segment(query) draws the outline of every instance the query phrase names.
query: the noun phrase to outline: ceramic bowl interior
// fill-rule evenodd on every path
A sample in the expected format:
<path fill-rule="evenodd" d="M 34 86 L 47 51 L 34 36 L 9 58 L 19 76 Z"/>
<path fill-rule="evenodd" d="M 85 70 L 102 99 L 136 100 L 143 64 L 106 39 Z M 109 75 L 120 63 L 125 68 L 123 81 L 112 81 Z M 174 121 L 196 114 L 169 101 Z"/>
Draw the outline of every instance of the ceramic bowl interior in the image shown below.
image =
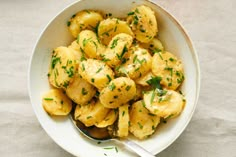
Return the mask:
<path fill-rule="evenodd" d="M 181 88 L 186 97 L 186 104 L 185 108 L 180 116 L 171 120 L 166 124 L 160 125 L 152 137 L 143 141 L 133 140 L 154 154 L 156 154 L 163 150 L 176 140 L 176 139 L 183 131 L 189 122 L 194 112 L 199 92 L 200 81 L 198 59 L 190 39 L 180 24 L 165 10 L 156 4 L 143 0 L 128 1 L 126 0 L 83 0 L 74 3 L 67 7 L 50 22 L 40 36 L 33 52 L 32 57 L 30 62 L 28 87 L 31 101 L 33 108 L 38 119 L 44 129 L 51 138 L 59 145 L 67 151 L 76 156 L 104 156 L 104 153 L 111 156 L 136 156 L 123 145 L 110 142 L 98 144 L 83 137 L 76 129 L 68 117 L 62 118 L 51 118 L 43 109 L 41 102 L 41 98 L 42 94 L 50 89 L 47 77 L 48 68 L 51 54 L 53 49 L 59 46 L 67 46 L 74 40 L 70 34 L 66 25 L 71 16 L 77 12 L 86 9 L 90 9 L 102 11 L 106 13 L 111 13 L 115 17 L 125 17 L 130 10 L 137 5 L 144 4 L 151 7 L 155 11 L 159 29 L 159 38 L 163 43 L 166 50 L 171 52 L 178 56 L 182 61 L 184 65 L 185 75 L 185 80 Z M 102 149 L 107 146 L 118 146 L 118 153 L 114 150 L 110 150 Z"/>

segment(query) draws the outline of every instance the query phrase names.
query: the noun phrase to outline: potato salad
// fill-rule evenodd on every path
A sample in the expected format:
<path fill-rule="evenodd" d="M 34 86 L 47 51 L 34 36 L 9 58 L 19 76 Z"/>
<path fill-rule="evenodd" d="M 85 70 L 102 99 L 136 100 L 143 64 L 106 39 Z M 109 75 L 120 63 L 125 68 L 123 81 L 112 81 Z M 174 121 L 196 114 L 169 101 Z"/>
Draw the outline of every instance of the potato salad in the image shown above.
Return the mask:
<path fill-rule="evenodd" d="M 45 111 L 52 116 L 66 116 L 74 109 L 73 113 L 74 119 L 80 121 L 87 127 L 94 126 L 101 128 L 107 128 L 112 136 L 123 138 L 127 137 L 130 133 L 139 139 L 144 139 L 150 137 L 158 129 L 158 125 L 170 119 L 178 116 L 183 110 L 185 103 L 185 99 L 182 93 L 179 89 L 184 80 L 184 71 L 182 61 L 173 53 L 167 51 L 158 36 L 158 25 L 155 13 L 150 7 L 143 5 L 134 8 L 129 12 L 125 18 L 119 18 L 113 17 L 111 13 L 105 14 L 99 11 L 93 10 L 82 10 L 72 16 L 67 23 L 68 29 L 74 39 L 70 45 L 66 45 L 54 48 L 52 51 L 51 61 L 49 66 L 48 79 L 51 86 L 51 90 L 45 93 L 42 98 L 42 104 Z"/>

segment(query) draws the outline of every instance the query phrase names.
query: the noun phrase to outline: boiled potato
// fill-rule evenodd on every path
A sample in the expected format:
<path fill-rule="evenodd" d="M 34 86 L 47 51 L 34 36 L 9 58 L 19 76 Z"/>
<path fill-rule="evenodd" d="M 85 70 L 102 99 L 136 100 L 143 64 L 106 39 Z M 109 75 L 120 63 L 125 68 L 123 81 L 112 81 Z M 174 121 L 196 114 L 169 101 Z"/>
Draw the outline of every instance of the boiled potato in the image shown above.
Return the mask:
<path fill-rule="evenodd" d="M 155 53 L 153 57 L 152 68 L 152 73 L 156 76 L 158 76 L 162 78 L 161 83 L 163 85 L 167 88 L 169 89 L 176 90 L 184 80 L 183 67 L 181 60 L 180 60 L 174 55 L 168 52 L 158 52 L 160 53 Z"/>
<path fill-rule="evenodd" d="M 149 7 L 142 5 L 133 9 L 132 12 L 128 13 L 127 23 L 129 23 L 135 35 L 135 38 L 139 41 L 143 43 L 147 43 L 151 41 L 156 35 L 158 31 L 157 23 L 155 15 L 153 11 Z"/>
<path fill-rule="evenodd" d="M 105 118 L 107 114 L 110 110 L 104 107 L 100 102 L 101 101 L 94 102 L 96 101 L 91 101 L 86 105 L 80 106 L 82 105 L 77 105 L 75 111 L 74 115 L 75 119 L 75 120 L 79 120 L 83 123 L 88 127 L 96 124 L 100 122 Z"/>
<path fill-rule="evenodd" d="M 116 110 L 110 110 L 104 119 L 100 122 L 94 125 L 99 128 L 104 128 L 113 124 L 116 120 L 118 116 L 118 114 Z"/>
<path fill-rule="evenodd" d="M 134 47 L 133 47 L 129 50 L 130 56 L 126 59 L 128 60 L 125 64 L 121 65 L 118 69 L 118 73 L 125 75 L 127 75 L 132 79 L 137 79 L 144 75 L 149 71 L 150 71 L 152 63 L 152 58 L 148 51 L 147 50 L 142 48 L 138 46 Z"/>
<path fill-rule="evenodd" d="M 68 22 L 68 26 L 69 30 L 71 33 L 73 37 L 77 38 L 78 35 L 81 31 L 86 29 L 93 30 L 95 31 L 99 23 L 99 22 L 103 20 L 103 18 L 101 14 L 95 11 L 87 10 L 83 10 L 85 11 L 81 11 L 74 15 L 72 17 Z"/>
<path fill-rule="evenodd" d="M 96 33 L 92 32 L 94 31 L 86 30 L 84 30 L 80 32 L 77 40 L 81 49 L 86 55 L 87 56 L 89 57 L 87 58 L 92 58 L 96 59 L 95 58 L 99 59 L 101 58 L 100 56 L 103 52 L 104 50 L 105 52 L 105 47 L 102 45 L 97 37 Z"/>
<path fill-rule="evenodd" d="M 108 46 L 108 47 L 105 52 L 103 57 L 103 61 L 106 61 L 106 64 L 113 68 L 121 63 L 122 60 L 131 45 L 133 40 L 132 36 L 129 35 L 124 33 L 120 33 L 113 37 Z"/>
<path fill-rule="evenodd" d="M 185 103 L 185 100 L 184 100 L 182 95 L 175 91 L 171 90 L 163 90 L 155 89 L 157 90 L 150 91 L 145 93 L 144 96 L 145 107 L 153 114 L 157 115 L 157 116 L 165 118 L 170 117 L 174 117 L 178 115 L 179 115 L 183 108 Z"/>
<path fill-rule="evenodd" d="M 108 108 L 116 108 L 126 103 L 135 97 L 136 93 L 136 89 L 135 82 L 132 80 L 128 78 L 124 77 L 120 77 L 111 81 L 107 87 L 106 87 L 101 91 L 99 99 L 104 106 Z"/>
<path fill-rule="evenodd" d="M 48 114 L 58 116 L 64 116 L 69 114 L 72 108 L 72 102 L 61 90 L 57 89 L 51 89 L 51 90 L 43 95 L 42 100 L 42 104 L 44 109 Z"/>
<path fill-rule="evenodd" d="M 119 107 L 119 111 L 118 124 L 117 136 L 120 137 L 127 137 L 129 132 L 129 112 L 128 108 L 129 110 L 129 105 L 127 104 L 124 105 Z"/>
<path fill-rule="evenodd" d="M 81 62 L 79 66 L 79 73 L 82 77 L 84 79 L 99 89 L 101 89 L 107 86 L 109 82 L 113 79 L 114 79 L 114 73 L 110 67 L 103 62 L 99 60 L 91 59 L 87 59 L 89 60 L 83 61 Z"/>
<path fill-rule="evenodd" d="M 68 46 L 68 48 L 75 50 L 73 51 L 76 58 L 79 62 L 85 60 L 86 60 L 85 52 L 84 54 L 82 50 L 81 49 L 81 48 L 77 42 L 77 40 L 76 40 L 72 42 L 71 45 Z"/>
<path fill-rule="evenodd" d="M 143 103 L 143 101 L 139 101 L 132 104 L 130 112 L 130 122 L 129 131 L 136 137 L 140 139 L 142 139 L 146 138 L 154 133 L 158 124 L 160 123 L 160 117 L 157 116 L 150 113 L 149 112 L 144 106 Z"/>
<path fill-rule="evenodd" d="M 145 75 L 144 75 L 136 80 L 135 79 L 136 84 L 138 84 L 144 86 L 148 86 L 150 85 L 146 82 L 149 80 L 153 78 L 154 77 L 155 77 L 152 73 L 151 71 L 149 72 Z"/>
<path fill-rule="evenodd" d="M 90 101 L 95 94 L 96 93 L 96 89 L 89 83 L 82 78 L 82 77 L 77 74 L 76 74 L 74 78 L 73 82 L 70 83 L 66 90 L 66 93 L 68 97 L 72 99 L 75 103 L 82 105 L 84 105 L 88 103 L 88 101 Z"/>
<path fill-rule="evenodd" d="M 131 29 L 128 24 L 124 21 L 120 20 L 116 18 L 109 18 L 100 22 L 99 26 L 98 27 L 98 35 L 101 40 L 103 44 L 108 45 L 112 38 L 116 35 L 121 33 L 125 33 L 132 36 L 133 38 L 133 33 Z"/>
<path fill-rule="evenodd" d="M 51 85 L 58 88 L 62 88 L 66 89 L 70 82 L 73 81 L 73 77 L 76 72 L 78 67 L 78 63 L 74 54 L 77 52 L 72 52 L 75 50 L 65 47 L 57 47 L 53 52 L 53 54 L 51 60 L 49 71 L 49 81 Z"/>
<path fill-rule="evenodd" d="M 153 53 L 160 52 L 164 51 L 164 48 L 160 40 L 156 38 L 154 38 L 154 39 L 149 42 L 150 43 L 144 43 L 140 45 L 146 49 L 148 49 Z"/>

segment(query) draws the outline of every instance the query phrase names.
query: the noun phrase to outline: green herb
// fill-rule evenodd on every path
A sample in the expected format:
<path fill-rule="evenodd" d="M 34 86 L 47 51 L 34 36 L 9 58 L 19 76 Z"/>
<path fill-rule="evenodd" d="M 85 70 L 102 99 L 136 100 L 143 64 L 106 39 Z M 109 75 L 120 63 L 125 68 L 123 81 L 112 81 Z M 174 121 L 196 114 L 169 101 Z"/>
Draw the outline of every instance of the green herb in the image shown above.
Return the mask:
<path fill-rule="evenodd" d="M 110 48 L 112 49 L 116 47 L 118 42 L 119 38 L 115 39 L 114 39 Z"/>
<path fill-rule="evenodd" d="M 116 148 L 114 147 L 104 147 L 106 148 L 102 148 L 108 150 Z"/>
<path fill-rule="evenodd" d="M 47 76 L 50 77 L 50 73 L 48 73 Z"/>
<path fill-rule="evenodd" d="M 85 47 L 87 43 L 91 40 L 92 37 L 91 37 L 87 39 L 85 37 L 83 40 L 83 47 Z"/>
<path fill-rule="evenodd" d="M 77 40 L 76 39 L 77 43 L 79 43 L 80 37 L 80 35 L 78 33 Z M 81 49 L 81 48 L 80 47 L 80 49 Z"/>
<path fill-rule="evenodd" d="M 154 48 L 156 49 L 152 50 L 153 54 L 157 53 L 162 60 L 163 60 L 163 58 L 161 54 L 162 50 L 158 48 Z"/>
<path fill-rule="evenodd" d="M 103 62 L 107 62 L 111 60 L 104 57 L 102 60 Z"/>
<path fill-rule="evenodd" d="M 106 77 L 107 77 L 109 82 L 113 79 L 111 78 L 110 75 L 107 74 Z"/>
<path fill-rule="evenodd" d="M 116 153 L 118 153 L 118 149 L 119 148 L 115 147 Z"/>
<path fill-rule="evenodd" d="M 142 128 L 143 130 L 143 127 L 141 123 L 139 121 L 138 124 L 141 130 Z"/>
<path fill-rule="evenodd" d="M 130 12 L 126 15 L 131 16 L 129 15 L 134 15 L 134 12 Z"/>
<path fill-rule="evenodd" d="M 117 29 L 117 26 L 115 26 L 114 31 L 115 33 Z"/>
<path fill-rule="evenodd" d="M 51 66 L 53 70 L 54 69 L 56 64 L 59 63 L 61 63 L 60 57 L 52 56 Z"/>
<path fill-rule="evenodd" d="M 115 84 L 113 82 L 111 85 L 110 84 L 108 88 L 112 91 L 116 88 Z"/>
<path fill-rule="evenodd" d="M 122 114 L 123 117 L 125 115 L 125 111 L 123 111 Z"/>
<path fill-rule="evenodd" d="M 68 69 L 70 70 L 65 69 L 66 72 L 70 78 L 74 76 L 74 67 L 72 66 Z"/>
<path fill-rule="evenodd" d="M 112 98 L 117 99 L 119 97 L 116 95 Z"/>
<path fill-rule="evenodd" d="M 77 15 L 75 13 L 74 16 L 73 14 L 71 18 L 73 18 Z"/>
<path fill-rule="evenodd" d="M 86 10 L 84 11 L 87 12 L 89 15 L 90 13 L 90 11 Z"/>
<path fill-rule="evenodd" d="M 153 90 L 152 93 L 150 103 L 152 104 L 154 100 L 155 96 L 155 90 Z"/>
<path fill-rule="evenodd" d="M 82 71 L 85 71 L 85 67 L 83 63 L 82 66 Z"/>
<path fill-rule="evenodd" d="M 92 116 L 87 116 L 87 120 L 88 119 L 92 118 Z"/>
<path fill-rule="evenodd" d="M 93 82 L 94 84 L 95 80 L 94 77 L 93 79 L 92 77 L 91 82 Z"/>
<path fill-rule="evenodd" d="M 61 104 L 63 104 L 64 103 L 61 99 Z"/>
<path fill-rule="evenodd" d="M 176 60 L 175 59 L 171 57 L 168 59 L 172 62 Z"/>
<path fill-rule="evenodd" d="M 101 141 L 98 141 L 97 144 L 101 144 Z"/>
<path fill-rule="evenodd" d="M 63 85 L 63 87 L 67 88 L 69 84 L 69 81 L 65 81 Z"/>
<path fill-rule="evenodd" d="M 142 99 L 142 103 L 143 107 L 146 107 L 146 105 L 144 101 Z"/>
<path fill-rule="evenodd" d="M 130 126 L 130 121 L 128 121 L 128 126 Z"/>
<path fill-rule="evenodd" d="M 154 126 L 152 126 L 152 130 L 155 130 L 157 128 Z"/>
<path fill-rule="evenodd" d="M 151 114 L 153 113 L 148 113 L 148 115 L 153 116 L 157 116 L 153 114 Z"/>
<path fill-rule="evenodd" d="M 100 93 L 101 92 L 96 91 L 96 92 L 95 96 L 98 97 L 99 97 Z"/>
<path fill-rule="evenodd" d="M 139 111 L 140 112 L 142 112 L 141 108 Z"/>
<path fill-rule="evenodd" d="M 151 85 L 155 90 L 155 88 L 162 89 L 161 85 L 160 84 L 160 83 L 162 79 L 163 78 L 156 76 L 158 77 L 152 77 L 150 80 L 146 81 L 149 85 Z"/>
<path fill-rule="evenodd" d="M 137 59 L 137 55 L 135 55 L 133 59 L 133 63 L 135 63 Z"/>
<path fill-rule="evenodd" d="M 71 22 L 69 20 L 67 23 L 68 28 L 71 24 Z"/>
<path fill-rule="evenodd" d="M 119 60 L 123 60 L 122 59 L 124 55 L 128 50 L 129 49 L 125 46 L 127 45 L 125 45 L 122 51 L 121 55 L 116 54 Z"/>
<path fill-rule="evenodd" d="M 113 28 L 112 28 L 107 31 L 102 33 L 101 35 L 104 36 L 104 35 L 109 36 L 109 32 L 113 31 Z"/>
<path fill-rule="evenodd" d="M 144 33 L 145 32 L 147 31 L 141 27 L 140 30 L 140 31 Z"/>
<path fill-rule="evenodd" d="M 141 68 L 139 67 L 135 69 L 135 72 L 139 70 Z"/>
<path fill-rule="evenodd" d="M 136 13 L 140 13 L 138 9 L 136 7 L 135 11 Z"/>
<path fill-rule="evenodd" d="M 104 67 L 100 67 L 96 72 L 97 73 L 99 73 L 103 68 Z"/>
<path fill-rule="evenodd" d="M 82 88 L 82 95 L 87 95 L 88 93 L 85 88 Z"/>
<path fill-rule="evenodd" d="M 137 15 L 134 15 L 134 17 L 133 24 L 136 25 L 138 24 L 139 19 Z"/>
<path fill-rule="evenodd" d="M 54 99 L 52 98 L 44 98 L 44 100 L 49 100 L 50 101 Z"/>
<path fill-rule="evenodd" d="M 171 114 L 167 117 L 163 119 L 167 120 L 174 116 L 174 114 Z"/>
<path fill-rule="evenodd" d="M 128 87 L 127 85 L 125 89 L 127 90 L 125 91 L 129 91 L 131 87 L 129 84 Z"/>

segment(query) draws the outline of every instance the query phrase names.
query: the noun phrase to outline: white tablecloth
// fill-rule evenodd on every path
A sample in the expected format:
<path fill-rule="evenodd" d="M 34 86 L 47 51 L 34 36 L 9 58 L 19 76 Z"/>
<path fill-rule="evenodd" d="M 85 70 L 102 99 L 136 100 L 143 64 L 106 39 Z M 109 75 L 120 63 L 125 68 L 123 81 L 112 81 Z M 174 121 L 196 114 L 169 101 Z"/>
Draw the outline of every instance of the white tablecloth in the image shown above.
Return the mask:
<path fill-rule="evenodd" d="M 200 61 L 202 80 L 200 97 L 197 108 L 192 120 L 182 135 L 168 148 L 157 156 L 162 157 L 223 157 L 236 157 L 236 60 L 236 0 L 157 0 L 159 4 L 165 8 L 171 13 L 184 25 L 192 39 L 198 52 Z M 53 17 L 62 9 L 74 0 L 66 0 L 62 1 L 56 0 L 0 0 L 0 105 L 0 157 L 26 157 L 30 156 L 39 157 L 70 157 L 72 156 L 54 143 L 41 127 L 35 116 L 30 103 L 27 90 L 27 72 L 29 60 L 33 47 L 40 33 L 47 23 Z"/>

